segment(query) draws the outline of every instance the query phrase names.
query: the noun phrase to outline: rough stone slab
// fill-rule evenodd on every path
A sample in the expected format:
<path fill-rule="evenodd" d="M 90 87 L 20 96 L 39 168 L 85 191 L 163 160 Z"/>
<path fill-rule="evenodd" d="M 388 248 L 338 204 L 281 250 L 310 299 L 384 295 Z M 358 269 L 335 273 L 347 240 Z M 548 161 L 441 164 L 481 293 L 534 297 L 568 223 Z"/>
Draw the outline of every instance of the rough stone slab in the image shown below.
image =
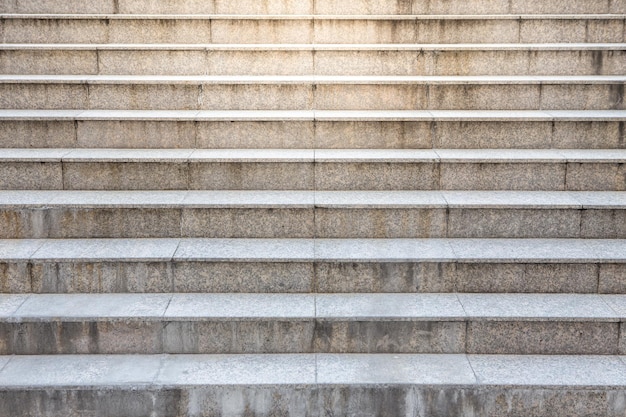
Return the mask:
<path fill-rule="evenodd" d="M 314 319 L 350 321 L 370 320 L 457 321 L 581 321 L 616 322 L 623 316 L 626 296 L 620 295 L 603 296 L 591 294 L 404 294 L 153 294 L 33 294 L 29 296 L 19 294 L 2 296 L 4 316 L 12 318 L 31 321 L 57 319 L 73 321 L 89 319 L 96 320 L 123 318 L 174 321 L 228 319 Z"/>
<path fill-rule="evenodd" d="M 17 262 L 31 259 L 32 257 L 44 243 L 44 241 L 35 239 L 23 239 L 19 240 L 0 240 L 0 251 L 2 262 Z"/>
<path fill-rule="evenodd" d="M 208 317 L 222 319 L 228 319 L 245 318 L 250 319 L 271 317 L 277 320 L 305 318 L 315 317 L 315 296 L 310 295 L 254 294 L 176 294 L 171 297 L 169 305 L 163 315 L 165 319 L 179 320 L 192 318 L 199 319 Z"/>
<path fill-rule="evenodd" d="M 364 262 L 373 262 L 380 261 L 399 262 L 415 260 L 436 261 L 454 259 L 454 254 L 448 240 L 444 239 L 315 239 L 315 258 L 321 261 L 339 262 L 343 261 Z"/>
<path fill-rule="evenodd" d="M 232 191 L 190 191 L 184 194 L 182 205 L 187 208 L 197 208 L 226 207 L 230 206 L 248 208 L 256 208 L 286 206 L 294 208 L 307 208 L 313 206 L 315 194 L 309 191 Z"/>
<path fill-rule="evenodd" d="M 34 261 L 74 261 L 85 262 L 92 261 L 103 262 L 108 260 L 117 261 L 121 260 L 136 261 L 167 261 L 172 259 L 181 239 L 61 239 L 63 240 L 40 240 L 42 246 L 30 257 Z"/>
<path fill-rule="evenodd" d="M 275 385 L 372 385 L 457 386 L 480 387 L 500 385 L 504 388 L 523 387 L 552 387 L 558 389 L 592 387 L 620 387 L 626 384 L 626 364 L 619 356 L 598 356 L 440 355 L 369 355 L 304 354 L 300 355 L 117 355 L 22 356 L 2 357 L 0 361 L 8 362 L 0 372 L 0 383 L 5 389 L 32 388 L 70 388 L 89 389 L 106 386 L 119 388 L 151 385 L 155 388 L 169 386 L 227 385 L 234 386 Z"/>
<path fill-rule="evenodd" d="M 153 383 L 158 374 L 164 357 L 156 355 L 110 356 L 81 355 L 53 356 L 38 355 L 36 356 L 12 356 L 8 364 L 0 371 L 0 385 L 6 389 L 28 388 L 33 389 L 47 389 L 60 387 L 81 389 L 89 387 L 102 386 L 126 387 L 131 386 L 145 386 Z"/>
<path fill-rule="evenodd" d="M 367 208 L 371 209 L 378 208 L 396 208 L 409 207 L 432 208 L 441 208 L 447 206 L 444 193 L 438 192 L 427 192 L 408 193 L 401 191 L 319 191 L 314 194 L 316 207 L 331 208 Z"/>
<path fill-rule="evenodd" d="M 27 295 L 14 295 L 2 294 L 0 297 L 0 314 L 3 318 L 10 317 L 14 312 L 21 307 L 28 297 Z"/>
<path fill-rule="evenodd" d="M 316 366 L 315 355 L 221 355 L 217 356 L 199 355 L 189 356 L 174 355 L 166 357 L 155 383 L 161 385 L 197 386 L 214 385 L 295 385 L 316 384 Z"/>
<path fill-rule="evenodd" d="M 330 355 L 319 354 L 317 358 L 317 382 L 321 385 L 358 385 L 399 384 L 406 385 L 411 384 L 438 385 L 450 383 L 456 385 L 472 385 L 477 382 L 466 356 L 462 355 Z"/>
<path fill-rule="evenodd" d="M 253 262 L 267 260 L 275 260 L 279 262 L 300 261 L 309 261 L 315 259 L 314 240 L 304 239 L 182 239 L 173 259 L 179 261 L 183 260 L 202 261 L 224 261 Z"/>
<path fill-rule="evenodd" d="M 406 319 L 410 316 L 418 320 L 427 320 L 436 318 L 442 321 L 452 321 L 459 320 L 466 315 L 455 294 L 372 294 L 368 295 L 360 294 L 326 294 L 316 296 L 316 317 L 326 320 L 332 320 L 353 321 Z"/>
<path fill-rule="evenodd" d="M 449 208 L 462 208 L 467 209 L 475 207 L 488 207 L 493 209 L 511 207 L 515 206 L 520 209 L 533 207 L 537 208 L 542 206 L 546 208 L 569 208 L 571 209 L 582 208 L 582 204 L 579 200 L 577 194 L 564 192 L 562 193 L 554 193 L 538 191 L 528 191 L 524 192 L 508 191 L 445 191 L 440 194 L 445 200 Z M 594 200 L 594 194 L 586 196 Z"/>
<path fill-rule="evenodd" d="M 596 192 L 589 194 L 584 192 L 578 193 L 572 193 L 573 197 L 582 203 L 582 207 L 586 209 L 596 209 L 605 204 L 610 204 L 613 208 L 617 209 L 621 207 L 626 207 L 626 193 L 620 192 Z"/>
<path fill-rule="evenodd" d="M 625 253 L 622 241 L 614 240 L 558 239 L 459 239 L 450 241 L 454 254 L 465 262 L 483 262 L 485 258 L 516 263 L 522 259 L 534 259 L 534 261 L 560 259 L 564 261 L 577 262 L 593 259 L 601 259 L 608 262 L 615 257 L 620 258 Z"/>
<path fill-rule="evenodd" d="M 423 4 L 392 0 L 375 2 L 370 0 L 359 0 L 347 4 L 339 0 L 309 1 L 249 1 L 239 2 L 235 5 L 228 1 L 200 2 L 196 0 L 156 2 L 152 1 L 123 0 L 116 3 L 111 0 L 103 1 L 54 0 L 43 3 L 26 3 L 6 1 L 1 4 L 1 13 L 58 13 L 147 14 L 187 14 L 192 13 L 209 14 L 213 13 L 230 14 L 292 14 L 351 15 L 368 13 L 374 15 L 387 14 L 391 15 L 404 14 L 499 14 L 584 13 L 588 14 L 617 13 L 623 10 L 618 3 L 607 3 L 603 1 L 586 1 L 578 0 L 565 3 L 546 3 L 539 1 L 499 1 L 486 3 L 481 1 L 436 1 Z"/>
<path fill-rule="evenodd" d="M 622 386 L 626 383 L 626 365 L 619 357 L 613 356 L 542 356 L 468 355 L 468 359 L 476 375 L 479 384 L 516 386 L 571 387 Z"/>
<path fill-rule="evenodd" d="M 622 295 L 602 295 L 601 297 L 616 313 L 623 321 L 626 317 L 626 297 Z"/>
<path fill-rule="evenodd" d="M 285 110 L 281 111 L 243 110 L 188 111 L 182 110 L 61 110 L 23 110 L 1 109 L 0 120 L 35 120 L 42 121 L 65 120 L 131 120 L 172 121 L 272 121 L 293 120 L 304 121 L 308 120 L 329 121 L 477 121 L 578 121 L 582 120 L 595 121 L 624 121 L 626 117 L 626 110 L 576 110 L 562 111 L 552 110 L 548 111 L 526 110 L 511 111 L 499 110 L 424 110 L 402 111 L 397 110 L 377 111 L 356 111 L 352 110 L 340 111 L 323 110 L 305 111 Z"/>
<path fill-rule="evenodd" d="M 538 294 L 458 294 L 459 300 L 467 314 L 478 319 L 506 321 L 513 317 L 530 317 L 541 320 L 578 320 L 585 316 L 589 316 L 616 321 L 620 319 L 615 311 L 606 304 L 601 296 L 587 295 L 551 294 L 552 295 Z"/>
<path fill-rule="evenodd" d="M 168 239 L 60 239 L 0 240 L 0 245 L 8 251 L 2 260 L 62 261 L 75 259 L 86 260 L 139 261 L 143 260 L 166 261 L 173 259 L 179 261 L 249 262 L 265 261 L 286 262 L 309 262 L 314 260 L 336 262 L 405 262 L 410 261 L 475 263 L 479 262 L 496 263 L 623 263 L 626 259 L 626 240 L 604 239 L 336 239 L 185 239 L 172 238 Z M 13 259 L 11 251 L 17 251 L 17 259 Z"/>
<path fill-rule="evenodd" d="M 372 149 L 204 149 L 197 150 L 185 149 L 31 149 L 5 148 L 0 158 L 4 162 L 53 162 L 82 163 L 108 162 L 123 163 L 137 162 L 182 163 L 308 163 L 312 162 L 325 163 L 461 163 L 583 163 L 606 163 L 618 164 L 626 162 L 626 149 L 572 149 L 568 150 L 558 149 Z"/>
<path fill-rule="evenodd" d="M 14 314 L 17 319 L 37 319 L 42 320 L 71 318 L 69 320 L 88 319 L 97 319 L 103 317 L 134 318 L 132 319 L 147 318 L 157 319 L 163 315 L 172 297 L 172 294 L 117 294 L 113 295 L 101 294 L 69 294 L 57 295 L 51 294 L 47 295 L 33 294 L 26 300 Z"/>
<path fill-rule="evenodd" d="M 314 206 L 332 208 L 342 207 L 351 208 L 392 208 L 396 207 L 469 208 L 501 209 L 505 208 L 528 209 L 577 209 L 586 208 L 622 210 L 626 193 L 622 192 L 496 191 L 317 191 L 311 191 L 78 191 L 74 190 L 62 191 L 25 191 L 10 190 L 0 192 L 0 203 L 4 208 L 27 207 L 66 207 L 70 208 L 86 207 L 103 208 L 107 207 L 146 208 L 185 208 L 238 207 L 242 208 L 279 207 L 305 208 Z"/>

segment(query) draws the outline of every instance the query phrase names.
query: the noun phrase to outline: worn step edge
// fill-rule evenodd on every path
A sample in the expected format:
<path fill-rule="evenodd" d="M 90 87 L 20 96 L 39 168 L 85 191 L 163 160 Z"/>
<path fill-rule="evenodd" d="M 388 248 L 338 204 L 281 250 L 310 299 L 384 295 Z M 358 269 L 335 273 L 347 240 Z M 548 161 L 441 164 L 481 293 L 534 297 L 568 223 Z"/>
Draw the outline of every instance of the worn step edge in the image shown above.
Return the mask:
<path fill-rule="evenodd" d="M 626 43 L 546 43 L 510 44 L 31 44 L 27 43 L 19 44 L 0 44 L 0 50 L 11 51 L 17 50 L 54 51 L 150 51 L 266 51 L 404 51 L 529 51 L 626 51 Z"/>
<path fill-rule="evenodd" d="M 33 389 L 139 388 L 192 387 L 243 386 L 313 386 L 337 385 L 380 386 L 407 385 L 441 387 L 492 387 L 503 385 L 508 388 L 524 388 L 589 389 L 616 388 L 624 390 L 626 386 L 626 358 L 619 356 L 608 356 L 460 355 L 374 355 L 326 354 L 262 355 L 123 355 L 11 356 L 0 357 L 0 385 L 4 390 Z"/>
<path fill-rule="evenodd" d="M 523 84 L 536 85 L 583 84 L 621 84 L 626 83 L 626 76 L 618 75 L 586 75 L 564 76 L 537 75 L 531 76 L 520 75 L 512 76 L 493 76 L 489 75 L 471 76 L 363 76 L 283 75 L 279 76 L 269 75 L 258 76 L 250 75 L 196 75 L 192 76 L 178 75 L 159 76 L 153 75 L 10 75 L 0 74 L 0 84 L 153 84 L 276 84 L 280 85 L 289 84 L 318 84 L 327 85 L 338 84 L 391 85 L 395 84 L 402 85 L 460 85 L 469 84 L 488 85 L 492 84 L 501 85 Z"/>
<path fill-rule="evenodd" d="M 626 19 L 626 14 L 498 14 L 484 14 L 480 15 L 462 14 L 438 14 L 392 15 L 388 14 L 356 15 L 301 15 L 259 14 L 255 15 L 221 14 L 36 14 L 0 13 L 0 19 L 44 19 L 105 20 L 151 20 L 155 19 L 162 20 L 392 20 L 407 21 L 430 20 L 538 20 L 542 19 L 561 20 L 621 20 Z"/>
<path fill-rule="evenodd" d="M 67 261 L 86 262 L 158 262 L 181 261 L 225 262 L 382 262 L 390 263 L 409 262 L 512 263 L 626 263 L 626 240 L 604 239 L 220 239 L 165 238 L 161 239 L 46 239 L 0 240 L 0 262 L 63 262 Z"/>
<path fill-rule="evenodd" d="M 8 322 L 55 321 L 83 321 L 134 320 L 159 321 L 268 320 L 279 320 L 322 319 L 328 321 L 538 321 L 620 322 L 626 319 L 626 295 L 565 294 L 284 294 L 60 294 L 0 295 L 0 321 Z"/>
<path fill-rule="evenodd" d="M 29 190 L 0 190 L 0 209 L 21 208 L 163 208 L 262 208 L 266 207 L 299 208 L 441 208 L 532 209 L 574 209 L 578 210 L 593 209 L 620 210 L 626 209 L 626 192 L 616 191 L 603 192 L 589 191 L 244 191 L 133 191 Z"/>
<path fill-rule="evenodd" d="M 168 3 L 155 7 L 155 4 L 138 1 L 119 1 L 83 2 L 82 1 L 49 1 L 44 4 L 2 4 L 2 13 L 76 13 L 76 9 L 83 13 L 132 14 L 148 13 L 155 10 L 163 10 L 162 14 L 207 13 L 220 13 L 262 14 L 274 10 L 289 14 L 314 13 L 331 13 L 335 9 L 337 14 L 363 13 L 380 14 L 426 13 L 430 14 L 445 13 L 475 14 L 476 9 L 480 7 L 484 14 L 491 13 L 555 13 L 546 11 L 542 5 L 532 4 L 526 10 L 524 2 L 501 2 L 485 7 L 484 2 L 479 1 L 425 4 L 407 2 L 387 1 L 379 2 L 374 5 L 369 1 L 362 1 L 347 5 L 343 2 L 328 1 L 280 2 L 250 2 L 241 4 L 229 2 L 216 1 L 199 4 L 191 1 L 173 4 Z M 591 2 L 577 1 L 562 5 L 547 5 L 547 10 L 557 10 L 562 13 L 566 10 L 573 10 L 569 13 L 614 13 L 624 9 L 618 2 Z M 241 13 L 241 8 L 249 12 Z"/>
<path fill-rule="evenodd" d="M 519 110 L 515 111 L 499 110 L 415 110 L 359 111 L 349 110 L 343 111 L 321 110 L 38 110 L 0 109 L 0 121 L 63 121 L 67 120 L 86 121 L 112 120 L 117 121 L 133 120 L 140 121 L 288 121 L 452 121 L 568 121 L 574 122 L 593 121 L 626 121 L 626 110 Z"/>
<path fill-rule="evenodd" d="M 102 162 L 119 163 L 142 162 L 179 163 L 209 162 L 218 163 L 275 163 L 279 162 L 300 163 L 330 163 L 334 162 L 355 163 L 546 163 L 560 163 L 577 162 L 620 164 L 626 162 L 626 149 L 194 149 L 153 149 L 65 148 L 5 148 L 0 155 L 0 162 L 62 162 L 83 163 Z"/>

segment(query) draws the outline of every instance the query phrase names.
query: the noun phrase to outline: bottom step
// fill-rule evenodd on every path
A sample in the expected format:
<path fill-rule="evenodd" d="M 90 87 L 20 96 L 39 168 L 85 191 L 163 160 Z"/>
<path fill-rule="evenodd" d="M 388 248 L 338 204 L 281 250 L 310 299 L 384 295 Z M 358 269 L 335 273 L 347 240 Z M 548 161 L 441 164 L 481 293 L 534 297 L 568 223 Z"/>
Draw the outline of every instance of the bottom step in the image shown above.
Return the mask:
<path fill-rule="evenodd" d="M 300 354 L 296 355 L 207 355 L 99 356 L 0 356 L 0 416 L 90 416 L 249 416 L 290 415 L 297 416 L 375 416 L 539 416 L 624 416 L 626 412 L 626 356 L 505 356 L 483 355 L 363 355 Z"/>

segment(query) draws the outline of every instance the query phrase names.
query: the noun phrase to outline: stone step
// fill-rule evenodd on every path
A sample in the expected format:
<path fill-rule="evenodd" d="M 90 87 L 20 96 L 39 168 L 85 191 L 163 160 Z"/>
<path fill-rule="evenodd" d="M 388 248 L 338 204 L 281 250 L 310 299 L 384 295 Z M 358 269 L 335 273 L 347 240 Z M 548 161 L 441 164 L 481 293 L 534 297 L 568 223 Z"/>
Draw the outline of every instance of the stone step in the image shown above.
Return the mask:
<path fill-rule="evenodd" d="M 213 45 L 144 45 L 76 44 L 72 45 L 46 44 L 0 44 L 0 73 L 8 74 L 175 75 L 429 75 L 621 75 L 626 73 L 626 44 L 504 44 L 482 45 L 470 44 L 426 45 L 422 44 L 310 45 L 275 44 Z"/>
<path fill-rule="evenodd" d="M 562 13 L 596 14 L 613 13 L 626 13 L 626 6 L 621 1 L 591 0 L 571 0 L 563 4 L 552 2 L 520 0 L 485 1 L 481 0 L 432 0 L 425 2 L 398 0 L 354 0 L 347 2 L 340 0 L 285 0 L 281 1 L 269 0 L 214 0 L 210 1 L 188 0 L 149 0 L 48 0 L 44 2 L 0 0 L 0 13 L 68 13 L 137 14 L 298 14 L 399 14 L 403 15 L 418 14 L 523 14 Z"/>
<path fill-rule="evenodd" d="M 0 239 L 38 238 L 154 238 L 177 237 L 239 238 L 580 238 L 621 239 L 626 237 L 626 193 L 622 192 L 424 192 L 337 191 L 333 192 L 280 191 L 192 191 L 186 192 L 164 191 L 77 192 L 63 191 L 1 191 L 0 196 Z"/>
<path fill-rule="evenodd" d="M 615 355 L 626 353 L 626 339 L 623 334 L 626 318 L 626 295 L 513 294 L 52 294 L 0 296 L 0 333 L 5 341 L 0 348 L 0 354 L 35 355 L 58 354 L 170 354 L 305 353 L 450 353 L 501 354 L 591 354 Z"/>
<path fill-rule="evenodd" d="M 11 190 L 29 189 L 56 190 L 379 190 L 510 190 L 545 191 L 626 191 L 626 149 L 412 149 L 197 149 L 23 149 L 9 148 L 0 153 L 0 189 Z"/>
<path fill-rule="evenodd" d="M 626 362 L 623 356 L 498 355 L 396 354 L 297 354 L 249 355 L 123 355 L 3 356 L 0 361 L 4 365 L 0 373 L 0 413 L 17 417 L 31 416 L 60 417 L 77 413 L 120 417 L 150 415 L 157 417 L 210 415 L 219 416 L 250 414 L 262 416 L 270 414 L 316 416 L 326 413 L 334 415 L 421 415 L 444 416 L 491 415 L 528 415 L 529 409 L 536 415 L 565 415 L 574 417 L 594 415 L 621 417 L 625 411 Z M 51 402 L 54 397 L 54 407 L 41 407 Z"/>
<path fill-rule="evenodd" d="M 83 43 L 87 44 L 172 43 L 205 44 L 278 43 L 426 43 L 557 43 L 561 42 L 592 43 L 624 43 L 625 14 L 589 14 L 527 15 L 515 14 L 493 15 L 353 15 L 347 16 L 333 15 L 152 15 L 88 14 L 0 14 L 2 29 L 0 43 Z"/>
<path fill-rule="evenodd" d="M 0 293 L 307 293 L 453 293 L 541 293 L 626 294 L 626 240 L 562 239 L 196 239 L 165 238 L 161 239 L 72 239 L 0 240 Z"/>
<path fill-rule="evenodd" d="M 357 148 L 372 149 L 395 148 L 411 149 L 420 148 L 472 149 L 499 148 L 615 149 L 626 148 L 625 129 L 626 111 L 617 110 L 589 111 L 315 111 L 182 111 L 67 110 L 63 111 L 27 110 L 0 110 L 0 148 L 157 148 L 220 149 L 231 148 L 310 149 L 317 148 L 332 149 Z"/>
<path fill-rule="evenodd" d="M 0 75 L 0 107 L 6 109 L 83 109 L 166 110 L 436 110 L 625 110 L 624 87 L 626 76 L 298 76 L 75 76 Z"/>

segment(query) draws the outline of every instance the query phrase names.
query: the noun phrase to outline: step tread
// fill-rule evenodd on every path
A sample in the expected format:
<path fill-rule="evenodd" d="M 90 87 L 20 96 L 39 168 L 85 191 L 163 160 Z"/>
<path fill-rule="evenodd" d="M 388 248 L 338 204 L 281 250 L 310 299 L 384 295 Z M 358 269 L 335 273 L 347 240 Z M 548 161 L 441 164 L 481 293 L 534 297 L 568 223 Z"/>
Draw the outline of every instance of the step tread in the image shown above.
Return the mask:
<path fill-rule="evenodd" d="M 0 45 L 0 50 L 58 50 L 63 51 L 70 50 L 139 51 L 183 50 L 202 51 L 222 50 L 231 51 L 262 51 L 275 50 L 298 51 L 367 51 L 371 50 L 376 51 L 384 50 L 399 51 L 497 51 L 501 50 L 508 51 L 526 50 L 537 51 L 569 51 L 592 50 L 621 51 L 626 50 L 626 43 L 539 43 L 497 44 L 363 44 L 244 44 L 93 44 L 20 44 L 6 43 Z"/>
<path fill-rule="evenodd" d="M 490 263 L 626 263 L 626 240 L 610 239 L 222 239 L 165 238 L 161 239 L 44 239 L 0 240 L 0 261 L 5 262 L 61 262 L 65 261 L 88 262 L 159 262 L 182 261 L 223 262 L 358 262 L 443 262 Z"/>
<path fill-rule="evenodd" d="M 597 14 L 577 14 L 573 13 L 557 14 L 413 14 L 409 15 L 391 14 L 352 15 L 294 14 L 168 14 L 75 14 L 33 13 L 1 13 L 0 19 L 59 19 L 92 20 L 96 19 L 119 20 L 251 20 L 397 20 L 401 21 L 436 20 L 537 20 L 541 19 L 562 20 L 620 20 L 626 18 L 626 14 L 615 14 L 611 13 Z"/>
<path fill-rule="evenodd" d="M 218 386 L 262 385 L 266 387 L 281 385 L 301 386 L 322 385 L 364 385 L 465 386 L 470 388 L 478 386 L 535 387 L 568 387 L 572 389 L 624 387 L 626 383 L 626 356 L 587 356 L 515 355 L 409 354 L 246 354 L 242 355 L 70 355 L 8 356 L 0 357 L 0 386 L 7 390 L 28 389 L 83 389 L 109 387 L 114 388 Z"/>
<path fill-rule="evenodd" d="M 154 149 L 64 148 L 3 148 L 0 157 L 0 162 L 79 162 L 83 163 L 104 162 L 118 163 L 129 162 L 147 162 L 176 163 L 199 162 L 234 163 L 238 162 L 259 163 L 281 162 L 302 163 L 312 162 L 325 163 L 335 162 L 370 163 L 431 163 L 435 162 L 448 163 L 560 163 L 575 162 L 608 163 L 618 164 L 626 162 L 626 149 Z"/>
<path fill-rule="evenodd" d="M 11 322 L 34 321 L 106 321 L 115 319 L 156 321 L 205 320 L 300 320 L 322 319 L 332 321 L 469 321 L 525 321 L 583 321 L 616 322 L 626 319 L 626 295 L 567 294 L 339 294 L 273 294 L 58 294 L 0 295 L 0 321 Z"/>
<path fill-rule="evenodd" d="M 513 75 L 439 76 L 393 76 L 307 75 L 195 75 L 190 76 L 184 75 L 24 75 L 0 74 L 0 84 L 21 84 L 26 83 L 49 84 L 59 83 L 74 84 L 247 84 L 422 84 L 496 84 L 500 85 L 523 84 L 619 84 L 626 82 L 626 75 L 545 75 L 539 76 Z"/>
<path fill-rule="evenodd" d="M 272 191 L 227 191 L 223 190 L 139 191 L 53 190 L 0 190 L 0 208 L 78 207 L 83 208 L 221 208 L 229 207 L 238 208 L 288 207 L 293 208 L 451 208 L 524 209 L 626 209 L 626 191 Z"/>
<path fill-rule="evenodd" d="M 501 110 L 402 110 L 362 111 L 348 110 L 344 111 L 322 110 L 153 110 L 38 110 L 0 109 L 0 121 L 26 121 L 31 120 L 44 121 L 67 120 L 87 121 L 94 120 L 139 120 L 162 121 L 338 121 L 626 121 L 626 110 L 517 110 L 513 111 Z"/>

